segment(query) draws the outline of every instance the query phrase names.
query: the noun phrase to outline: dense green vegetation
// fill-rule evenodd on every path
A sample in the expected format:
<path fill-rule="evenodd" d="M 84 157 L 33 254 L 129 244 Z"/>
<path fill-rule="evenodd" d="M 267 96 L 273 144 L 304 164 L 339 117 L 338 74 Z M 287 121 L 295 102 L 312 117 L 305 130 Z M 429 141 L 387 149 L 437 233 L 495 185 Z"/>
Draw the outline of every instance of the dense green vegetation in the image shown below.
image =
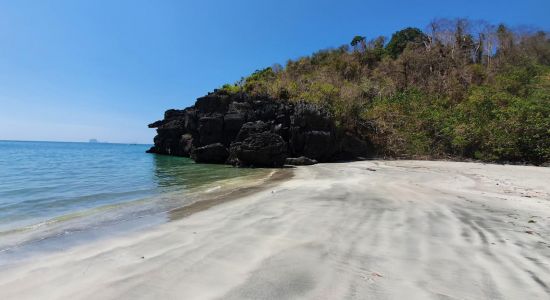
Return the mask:
<path fill-rule="evenodd" d="M 488 161 L 512 161 L 539 164 L 550 161 L 550 37 L 546 32 L 529 30 L 512 30 L 503 25 L 495 26 L 486 23 L 457 19 L 433 21 L 424 32 L 416 28 L 408 28 L 394 33 L 389 41 L 383 36 L 368 40 L 362 36 L 355 36 L 349 44 L 336 49 L 322 50 L 312 55 L 287 62 L 286 66 L 276 65 L 256 72 L 233 85 L 226 85 L 222 88 L 232 93 L 245 93 L 294 101 L 304 100 L 325 106 L 333 113 L 340 127 L 372 141 L 380 156 L 393 157 L 453 157 L 478 159 Z"/>

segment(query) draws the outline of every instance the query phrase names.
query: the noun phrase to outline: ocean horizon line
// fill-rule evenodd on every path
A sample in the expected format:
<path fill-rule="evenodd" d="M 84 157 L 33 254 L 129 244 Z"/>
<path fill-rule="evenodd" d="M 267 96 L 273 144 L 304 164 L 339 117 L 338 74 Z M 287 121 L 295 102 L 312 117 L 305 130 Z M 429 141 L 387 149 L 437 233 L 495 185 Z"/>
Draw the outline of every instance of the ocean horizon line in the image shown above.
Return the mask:
<path fill-rule="evenodd" d="M 134 142 L 115 142 L 103 141 L 97 140 L 96 142 L 84 141 L 59 141 L 37 140 L 22 140 L 4 139 L 0 139 L 0 142 L 30 142 L 51 143 L 71 143 L 92 144 L 111 144 L 132 145 L 153 145 L 152 143 Z"/>

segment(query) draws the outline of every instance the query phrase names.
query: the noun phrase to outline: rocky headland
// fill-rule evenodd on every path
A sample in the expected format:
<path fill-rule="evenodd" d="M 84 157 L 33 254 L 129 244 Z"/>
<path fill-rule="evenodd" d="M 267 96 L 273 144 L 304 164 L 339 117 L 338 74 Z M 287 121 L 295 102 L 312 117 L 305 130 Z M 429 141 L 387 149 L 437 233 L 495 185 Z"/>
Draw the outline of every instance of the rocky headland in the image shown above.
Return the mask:
<path fill-rule="evenodd" d="M 238 166 L 279 167 L 286 164 L 303 165 L 341 160 L 350 160 L 366 157 L 371 151 L 369 143 L 350 132 L 346 132 L 338 128 L 329 112 L 317 105 L 303 102 L 293 102 L 265 97 L 254 97 L 239 93 L 232 94 L 222 90 L 216 90 L 203 97 L 198 98 L 195 104 L 182 110 L 171 109 L 166 111 L 163 119 L 147 125 L 158 130 L 154 140 L 154 146 L 147 152 L 152 153 L 188 157 L 200 163 L 209 163 L 230 164 Z"/>

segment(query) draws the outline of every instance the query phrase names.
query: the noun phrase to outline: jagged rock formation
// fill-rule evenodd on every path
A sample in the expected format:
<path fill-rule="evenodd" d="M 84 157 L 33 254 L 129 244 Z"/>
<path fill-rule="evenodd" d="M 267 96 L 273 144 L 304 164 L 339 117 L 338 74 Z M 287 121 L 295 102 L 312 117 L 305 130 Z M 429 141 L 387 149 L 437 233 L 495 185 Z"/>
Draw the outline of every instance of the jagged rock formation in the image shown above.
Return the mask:
<path fill-rule="evenodd" d="M 265 98 L 250 97 L 238 94 L 229 94 L 223 91 L 216 91 L 196 100 L 195 105 L 181 110 L 172 109 L 165 112 L 164 119 L 150 124 L 149 128 L 157 128 L 157 135 L 154 139 L 154 146 L 147 152 L 154 153 L 190 157 L 200 163 L 227 163 L 240 166 L 266 166 L 273 167 L 282 166 L 289 157 L 305 157 L 287 161 L 299 164 L 310 164 L 314 161 L 327 162 L 342 159 L 352 159 L 366 156 L 369 151 L 368 143 L 352 135 L 338 130 L 328 112 L 315 105 L 301 102 L 297 103 Z"/>

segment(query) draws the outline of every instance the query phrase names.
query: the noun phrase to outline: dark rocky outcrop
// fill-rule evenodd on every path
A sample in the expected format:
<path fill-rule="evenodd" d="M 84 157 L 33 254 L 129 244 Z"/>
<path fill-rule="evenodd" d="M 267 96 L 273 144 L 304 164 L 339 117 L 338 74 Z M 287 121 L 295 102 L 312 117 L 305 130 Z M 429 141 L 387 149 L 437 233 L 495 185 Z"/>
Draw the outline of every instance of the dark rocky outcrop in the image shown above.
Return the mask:
<path fill-rule="evenodd" d="M 281 136 L 269 131 L 263 131 L 265 132 L 253 133 L 251 134 L 241 142 L 232 143 L 230 149 L 232 159 L 231 163 L 235 165 L 244 166 L 280 167 L 284 165 L 287 154 L 287 147 L 286 143 Z"/>
<path fill-rule="evenodd" d="M 223 144 L 219 143 L 210 144 L 205 146 L 194 148 L 192 151 L 191 156 L 196 162 L 203 163 L 221 163 L 219 164 L 225 163 L 229 155 L 227 148 Z"/>
<path fill-rule="evenodd" d="M 227 163 L 240 166 L 261 166 L 276 167 L 286 164 L 310 164 L 314 162 L 327 162 L 344 159 L 353 159 L 366 156 L 369 152 L 369 144 L 353 134 L 343 132 L 336 127 L 329 113 L 320 107 L 315 105 L 301 102 L 293 103 L 287 101 L 234 94 L 229 94 L 223 91 L 216 91 L 196 100 L 195 105 L 182 110 L 169 110 L 165 112 L 164 119 L 150 124 L 149 128 L 157 128 L 157 135 L 154 139 L 154 146 L 147 152 L 154 153 L 190 157 L 198 162 L 207 163 Z M 286 157 L 296 157 L 287 161 Z"/>
<path fill-rule="evenodd" d="M 286 158 L 285 163 L 285 164 L 290 165 L 300 166 L 307 165 L 312 165 L 317 164 L 317 161 L 304 156 L 300 156 L 302 157 L 292 158 Z"/>

